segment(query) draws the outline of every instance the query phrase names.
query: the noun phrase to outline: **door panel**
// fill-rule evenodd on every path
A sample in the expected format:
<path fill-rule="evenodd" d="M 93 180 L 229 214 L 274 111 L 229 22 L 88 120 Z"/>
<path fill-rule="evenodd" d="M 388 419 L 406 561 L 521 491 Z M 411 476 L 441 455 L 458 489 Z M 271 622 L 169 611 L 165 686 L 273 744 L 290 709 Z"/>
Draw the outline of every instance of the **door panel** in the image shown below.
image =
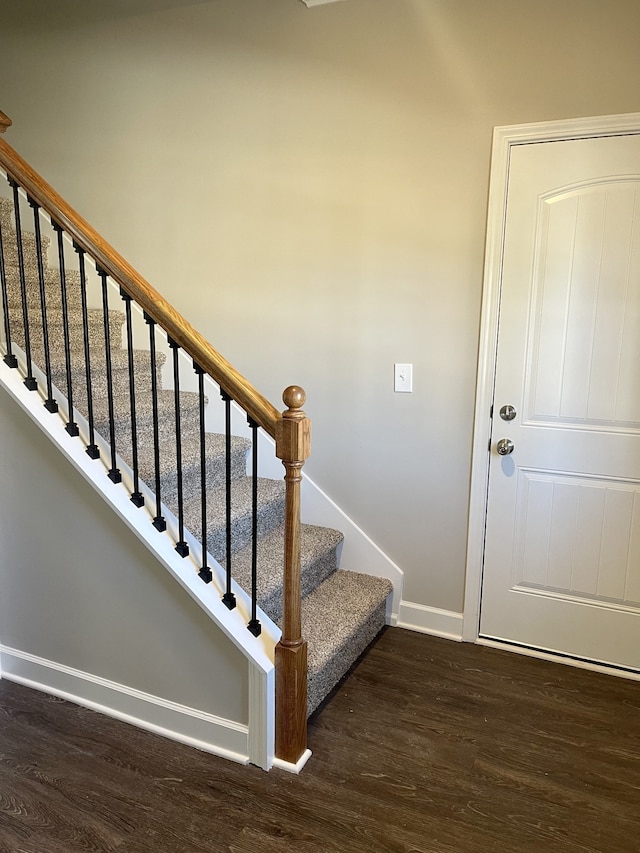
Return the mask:
<path fill-rule="evenodd" d="M 515 555 L 512 586 L 547 593 L 564 594 L 591 600 L 638 607 L 640 600 L 634 597 L 637 587 L 631 583 L 637 573 L 630 543 L 640 536 L 640 493 L 634 484 L 612 483 L 599 478 L 586 479 L 522 470 L 520 474 L 516 513 L 516 538 L 521 550 Z"/>
<path fill-rule="evenodd" d="M 519 145 L 512 150 L 509 173 L 498 344 L 481 617 L 481 635 L 640 670 L 640 136 L 630 135 Z M 516 447 L 510 456 L 501 457 L 495 452 L 498 439 L 509 437 Z M 504 403 L 515 406 L 517 418 L 506 424 L 496 414 Z"/>
<path fill-rule="evenodd" d="M 640 275 L 640 229 L 638 225 L 640 182 L 626 181 L 622 183 L 607 183 L 545 198 L 540 206 L 535 249 L 536 255 L 533 285 L 534 313 L 530 323 L 534 337 L 527 363 L 528 406 L 530 419 L 596 425 L 614 425 L 621 420 L 640 422 L 640 397 L 637 393 L 637 367 L 640 357 L 640 291 L 637 285 Z M 635 417 L 629 418 L 630 406 L 635 408 Z"/>

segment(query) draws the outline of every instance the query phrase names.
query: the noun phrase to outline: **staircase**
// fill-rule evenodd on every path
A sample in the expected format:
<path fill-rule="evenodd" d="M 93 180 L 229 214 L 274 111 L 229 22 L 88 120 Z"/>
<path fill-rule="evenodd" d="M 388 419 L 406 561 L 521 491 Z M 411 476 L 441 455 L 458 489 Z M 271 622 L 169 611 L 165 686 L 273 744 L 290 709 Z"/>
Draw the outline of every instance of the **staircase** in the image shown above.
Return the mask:
<path fill-rule="evenodd" d="M 167 382 L 172 351 L 151 353 L 148 347 L 127 348 L 127 306 L 113 307 L 119 294 L 111 281 L 107 310 L 99 306 L 99 291 L 83 315 L 83 287 L 79 270 L 65 269 L 66 308 L 62 298 L 60 262 L 65 266 L 64 256 L 54 263 L 54 237 L 40 235 L 40 245 L 25 216 L 18 241 L 13 198 L 0 198 L 0 225 L 3 249 L 7 312 L 13 349 L 26 350 L 25 311 L 32 362 L 50 378 L 51 388 L 37 387 L 48 408 L 55 409 L 57 400 L 65 410 L 69 383 L 74 408 L 81 418 L 92 420 L 96 433 L 108 445 L 117 446 L 118 459 L 86 460 L 88 464 L 110 464 L 115 489 L 119 460 L 136 470 L 148 496 L 158 483 L 163 505 L 152 509 L 157 518 L 169 514 L 178 518 L 187 538 L 202 541 L 204 528 L 208 555 L 224 569 L 229 558 L 234 581 L 245 590 L 255 589 L 257 607 L 279 626 L 284 617 L 283 562 L 287 532 L 285 517 L 286 490 L 284 481 L 254 476 L 246 458 L 251 457 L 253 442 L 244 435 L 206 434 L 204 468 L 202 464 L 200 396 L 192 390 L 180 390 L 180 372 L 174 372 L 174 383 Z M 338 555 L 343 536 L 336 530 L 303 523 L 300 539 L 302 637 L 308 642 L 307 715 L 312 714 L 384 626 L 390 581 L 338 568 Z M 227 527 L 227 476 L 230 480 L 230 532 Z M 131 378 L 135 389 L 135 419 L 131 411 Z M 43 330 L 43 303 L 46 309 L 48 349 Z M 87 382 L 85 355 L 89 354 L 91 383 Z M 149 511 L 141 514 L 140 524 L 151 523 Z M 257 500 L 256 518 L 253 523 L 252 494 Z M 29 211 L 23 199 L 20 208 Z"/>

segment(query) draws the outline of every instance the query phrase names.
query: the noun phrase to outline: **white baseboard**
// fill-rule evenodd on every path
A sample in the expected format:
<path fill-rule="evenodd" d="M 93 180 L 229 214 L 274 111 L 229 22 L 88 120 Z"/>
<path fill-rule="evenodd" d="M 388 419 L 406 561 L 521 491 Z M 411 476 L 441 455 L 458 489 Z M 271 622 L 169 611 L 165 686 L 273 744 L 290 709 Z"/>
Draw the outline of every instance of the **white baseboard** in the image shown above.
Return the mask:
<path fill-rule="evenodd" d="M 3 678 L 58 697 L 149 731 L 207 752 L 244 764 L 249 763 L 248 726 L 191 708 L 15 649 L 0 646 L 0 674 Z"/>
<path fill-rule="evenodd" d="M 457 612 L 444 610 L 406 601 L 401 601 L 399 609 L 398 618 L 396 623 L 398 627 L 457 641 L 462 641 L 463 614 Z"/>

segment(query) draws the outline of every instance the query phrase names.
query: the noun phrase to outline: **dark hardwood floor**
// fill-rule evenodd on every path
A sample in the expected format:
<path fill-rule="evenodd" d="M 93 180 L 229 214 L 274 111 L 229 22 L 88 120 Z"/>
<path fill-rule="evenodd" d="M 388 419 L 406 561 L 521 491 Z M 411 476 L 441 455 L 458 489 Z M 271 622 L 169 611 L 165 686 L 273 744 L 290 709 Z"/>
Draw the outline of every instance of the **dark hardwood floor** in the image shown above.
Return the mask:
<path fill-rule="evenodd" d="M 300 776 L 236 765 L 133 728 L 70 704 L 4 681 L 0 682 L 0 853 L 112 853 L 193 853 L 210 850 L 237 853 L 320 853 L 389 851 L 395 853 L 497 853 L 516 851 L 629 853 L 640 850 L 640 684 L 477 646 L 459 644 L 389 628 L 311 722 L 309 740 L 314 756 Z"/>

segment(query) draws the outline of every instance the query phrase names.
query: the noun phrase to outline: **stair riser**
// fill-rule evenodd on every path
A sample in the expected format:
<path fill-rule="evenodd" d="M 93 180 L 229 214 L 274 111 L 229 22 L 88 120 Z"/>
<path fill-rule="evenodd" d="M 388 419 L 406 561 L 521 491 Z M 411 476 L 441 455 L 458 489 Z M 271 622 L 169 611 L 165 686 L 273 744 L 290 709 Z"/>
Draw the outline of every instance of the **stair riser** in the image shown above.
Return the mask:
<path fill-rule="evenodd" d="M 258 478 L 258 507 L 257 530 L 259 537 L 267 534 L 284 523 L 284 507 L 285 503 L 284 486 L 280 481 L 265 480 Z M 249 477 L 234 483 L 231 491 L 232 509 L 232 553 L 238 552 L 252 542 L 252 518 L 250 492 L 251 481 Z M 224 561 L 226 553 L 226 516 L 225 503 L 226 497 L 223 489 L 209 491 L 207 497 L 207 524 L 208 550 L 220 561 Z M 185 523 L 197 539 L 201 537 L 202 527 L 199 487 L 184 507 Z"/>
<path fill-rule="evenodd" d="M 4 237 L 14 229 L 14 223 L 12 215 L 13 213 L 13 203 L 10 199 L 4 198 L 0 198 L 0 225 Z M 8 189 L 5 184 L 5 191 Z"/>
<path fill-rule="evenodd" d="M 51 352 L 59 351 L 61 360 L 63 357 L 65 340 L 63 317 L 59 311 L 51 310 L 47 316 L 48 341 Z M 105 353 L 104 323 L 102 313 L 99 309 L 91 309 L 89 315 L 88 330 L 91 349 L 98 353 Z M 83 361 L 84 355 L 84 336 L 82 326 L 82 317 L 76 312 L 68 312 L 69 349 Z M 122 349 L 122 332 L 124 317 L 120 312 L 113 311 L 109 313 L 109 333 L 111 346 L 115 349 Z M 40 313 L 29 312 L 28 317 L 30 343 L 33 349 L 39 345 L 44 350 L 44 337 L 42 329 L 42 319 Z M 9 314 L 12 341 L 24 348 L 24 320 L 21 311 L 15 310 Z"/>
<path fill-rule="evenodd" d="M 263 505 L 259 505 L 257 531 L 258 537 L 265 535 L 284 522 L 284 496 L 280 499 Z M 236 551 L 247 546 L 252 540 L 252 516 L 248 513 L 234 519 L 231 525 L 232 550 Z M 220 528 L 207 532 L 209 552 L 219 560 L 223 560 L 226 552 L 226 527 Z"/>
<path fill-rule="evenodd" d="M 7 272 L 19 269 L 19 251 L 15 232 L 3 228 L 2 236 L 5 267 Z M 37 276 L 38 272 L 38 263 L 35 235 L 25 230 L 22 234 L 23 268 L 31 274 Z M 51 242 L 48 237 L 41 237 L 41 254 L 43 267 L 47 267 Z M 31 217 L 28 224 L 32 225 Z"/>
<path fill-rule="evenodd" d="M 172 457 L 168 455 L 160 458 L 160 469 L 165 472 L 161 476 L 161 485 L 163 500 L 168 506 L 177 506 L 178 496 L 178 490 L 176 474 L 171 468 L 176 466 L 176 453 Z M 222 488 L 226 481 L 225 463 L 224 458 L 216 455 L 205 459 L 205 473 L 207 494 L 211 493 Z M 183 475 L 183 493 L 187 500 L 201 494 L 201 469 L 199 460 L 193 460 L 185 464 L 183 459 L 182 471 Z M 239 451 L 232 455 L 231 477 L 232 483 L 246 474 L 246 453 Z M 153 482 L 154 475 L 152 467 L 140 470 L 140 476 L 147 482 Z"/>
<path fill-rule="evenodd" d="M 337 567 L 337 550 L 333 548 L 308 563 L 303 562 L 301 569 L 301 588 L 303 597 L 310 593 L 333 573 Z M 278 624 L 282 618 L 283 612 L 283 591 L 280 587 L 271 597 L 260 604 Z"/>
<path fill-rule="evenodd" d="M 369 615 L 366 621 L 360 625 L 357 635 L 350 637 L 348 642 L 334 649 L 333 654 L 320 669 L 315 671 L 311 667 L 308 674 L 307 717 L 312 714 L 384 628 L 386 623 L 386 601 L 382 601 L 375 611 Z"/>
<path fill-rule="evenodd" d="M 58 270 L 46 269 L 44 280 L 44 290 L 47 309 L 62 309 L 62 295 L 59 274 Z M 81 310 L 81 294 L 79 273 L 72 271 L 67 271 L 65 278 L 65 293 L 68 309 Z M 7 303 L 10 310 L 21 310 L 22 302 L 22 289 L 17 269 L 7 269 Z M 30 309 L 40 311 L 41 299 L 39 281 L 37 274 L 27 276 L 26 280 L 25 293 L 27 304 Z"/>
<path fill-rule="evenodd" d="M 136 419 L 138 446 L 153 447 L 153 413 L 150 394 L 141 393 L 136 396 Z M 114 427 L 117 442 L 124 447 L 131 447 L 131 417 L 128 393 L 114 399 Z M 165 440 L 175 435 L 175 420 L 174 397 L 173 392 L 161 391 L 158 396 L 158 426 L 160 437 Z M 180 413 L 181 432 L 183 439 L 190 435 L 199 434 L 198 421 L 198 403 L 196 395 L 182 393 L 181 398 Z M 95 428 L 108 440 L 109 432 L 108 402 L 106 397 L 94 399 Z"/>
<path fill-rule="evenodd" d="M 84 360 L 71 358 L 71 371 L 73 398 L 74 405 L 85 415 L 87 410 L 87 387 Z M 107 399 L 108 387 L 104 352 L 93 353 L 91 361 L 91 393 L 94 400 Z M 151 372 L 148 354 L 138 350 L 134 363 L 134 374 L 136 399 L 144 393 L 148 395 L 151 384 Z M 120 364 L 112 363 L 111 370 L 114 399 L 128 398 L 130 394 L 130 374 L 128 365 L 119 358 Z M 55 361 L 52 356 L 52 382 L 66 395 L 67 379 L 65 363 L 60 364 L 57 351 Z M 36 363 L 42 363 L 43 355 L 41 350 L 33 356 Z M 161 371 L 157 367 L 156 372 L 157 387 L 161 388 Z"/>

